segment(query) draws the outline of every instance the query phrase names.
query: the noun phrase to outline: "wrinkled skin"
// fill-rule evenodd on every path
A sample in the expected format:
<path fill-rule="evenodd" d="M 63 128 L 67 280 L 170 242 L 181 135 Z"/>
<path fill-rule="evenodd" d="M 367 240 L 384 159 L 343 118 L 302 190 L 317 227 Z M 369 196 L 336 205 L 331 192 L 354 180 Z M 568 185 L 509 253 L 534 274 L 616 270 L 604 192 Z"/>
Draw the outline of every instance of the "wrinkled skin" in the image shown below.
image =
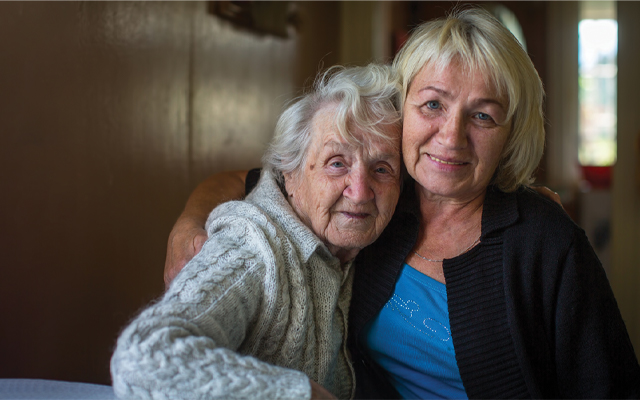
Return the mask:
<path fill-rule="evenodd" d="M 313 138 L 303 170 L 297 173 L 285 175 L 285 183 L 290 203 L 300 218 L 327 246 L 343 263 L 355 257 L 359 250 L 372 243 L 381 233 L 391 219 L 400 194 L 401 181 L 400 130 L 391 126 L 387 127 L 396 139 L 392 144 L 374 140 L 370 135 L 357 128 L 351 128 L 355 137 L 362 138 L 365 145 L 347 143 L 337 132 L 333 119 L 332 107 L 326 107 L 317 112 L 312 123 Z"/>

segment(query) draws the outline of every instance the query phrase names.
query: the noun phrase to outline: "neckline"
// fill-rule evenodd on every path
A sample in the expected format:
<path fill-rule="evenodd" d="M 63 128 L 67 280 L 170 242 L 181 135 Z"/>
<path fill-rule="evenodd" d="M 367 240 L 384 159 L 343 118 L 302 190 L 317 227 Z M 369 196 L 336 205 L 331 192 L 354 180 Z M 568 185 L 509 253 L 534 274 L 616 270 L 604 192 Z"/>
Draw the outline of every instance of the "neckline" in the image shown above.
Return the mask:
<path fill-rule="evenodd" d="M 421 272 L 404 261 L 401 274 L 405 273 L 410 278 L 416 280 L 424 285 L 429 286 L 436 290 L 446 293 L 446 284 L 438 281 L 435 279 Z"/>

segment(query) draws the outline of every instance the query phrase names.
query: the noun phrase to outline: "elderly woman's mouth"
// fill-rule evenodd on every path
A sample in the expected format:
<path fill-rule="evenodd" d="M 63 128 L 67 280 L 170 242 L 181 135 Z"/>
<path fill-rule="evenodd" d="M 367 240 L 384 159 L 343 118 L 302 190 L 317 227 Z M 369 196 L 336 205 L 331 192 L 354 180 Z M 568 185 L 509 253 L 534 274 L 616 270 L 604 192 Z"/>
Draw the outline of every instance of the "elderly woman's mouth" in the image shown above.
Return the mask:
<path fill-rule="evenodd" d="M 342 214 L 347 217 L 350 218 L 357 220 L 361 220 L 366 218 L 372 214 L 366 213 L 362 213 L 352 212 L 342 211 Z"/>
<path fill-rule="evenodd" d="M 450 160 L 445 160 L 434 156 L 428 153 L 427 152 L 428 157 L 432 160 L 439 163 L 447 165 L 462 165 L 466 164 L 465 162 L 461 162 Z"/>

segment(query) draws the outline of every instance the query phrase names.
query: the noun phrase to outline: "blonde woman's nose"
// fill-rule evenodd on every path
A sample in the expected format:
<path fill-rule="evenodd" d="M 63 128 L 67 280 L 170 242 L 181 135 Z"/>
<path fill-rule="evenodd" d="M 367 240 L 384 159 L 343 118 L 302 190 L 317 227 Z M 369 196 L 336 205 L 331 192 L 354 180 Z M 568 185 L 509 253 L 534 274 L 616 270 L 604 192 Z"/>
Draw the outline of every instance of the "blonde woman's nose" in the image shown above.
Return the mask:
<path fill-rule="evenodd" d="M 467 131 L 465 121 L 463 117 L 459 115 L 450 115 L 440 127 L 438 134 L 438 142 L 447 148 L 454 149 L 464 148 L 467 144 Z"/>

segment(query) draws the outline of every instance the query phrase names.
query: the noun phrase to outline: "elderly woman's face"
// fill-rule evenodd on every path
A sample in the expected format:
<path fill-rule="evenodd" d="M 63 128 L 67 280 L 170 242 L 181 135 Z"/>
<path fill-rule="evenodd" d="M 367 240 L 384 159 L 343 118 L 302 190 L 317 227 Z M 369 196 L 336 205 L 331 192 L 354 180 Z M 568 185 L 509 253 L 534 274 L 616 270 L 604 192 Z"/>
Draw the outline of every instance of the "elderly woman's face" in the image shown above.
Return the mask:
<path fill-rule="evenodd" d="M 484 81 L 482 73 L 465 74 L 456 62 L 438 72 L 426 65 L 415 77 L 408 92 L 404 107 L 403 148 L 404 161 L 408 172 L 430 195 L 464 202 L 483 195 L 498 165 L 511 125 L 507 119 L 507 100 L 499 95 L 493 86 Z"/>
<path fill-rule="evenodd" d="M 351 131 L 355 137 L 364 137 L 365 146 L 355 146 L 344 141 L 339 135 L 335 126 L 332 108 L 327 107 L 317 112 L 313 120 L 312 129 L 312 141 L 303 170 L 298 174 L 284 177 L 290 203 L 303 222 L 328 246 L 329 250 L 343 262 L 355 257 L 358 251 L 373 242 L 381 233 L 388 223 L 393 213 L 399 197 L 401 164 L 400 153 L 400 130 L 396 128 L 389 128 L 397 139 L 394 144 L 377 143 L 365 133 L 357 129 Z"/>

